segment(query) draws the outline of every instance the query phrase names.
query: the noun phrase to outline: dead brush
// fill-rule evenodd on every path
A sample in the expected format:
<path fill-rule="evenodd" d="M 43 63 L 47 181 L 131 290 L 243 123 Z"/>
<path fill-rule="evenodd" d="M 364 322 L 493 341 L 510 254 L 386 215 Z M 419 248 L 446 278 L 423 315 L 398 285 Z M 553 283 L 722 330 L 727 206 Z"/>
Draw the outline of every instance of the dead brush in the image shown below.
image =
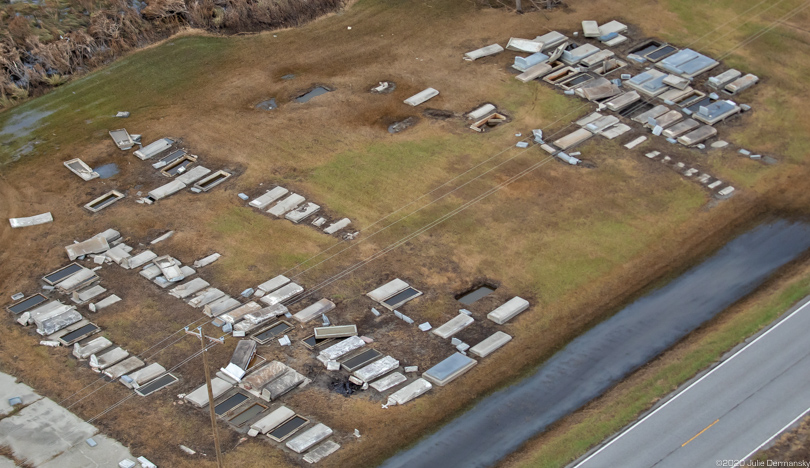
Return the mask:
<path fill-rule="evenodd" d="M 8 107 L 32 95 L 37 95 L 66 82 L 72 76 L 109 62 L 129 50 L 160 40 L 188 26 L 231 34 L 297 26 L 327 13 L 335 11 L 343 6 L 343 0 L 149 0 L 140 12 L 125 0 L 106 0 L 102 2 L 87 0 L 69 0 L 67 9 L 47 3 L 39 6 L 25 5 L 34 15 L 14 15 L 14 5 L 0 5 L 0 53 L 0 109 Z M 66 24 L 60 19 L 66 15 L 81 17 L 70 30 L 62 32 Z"/>

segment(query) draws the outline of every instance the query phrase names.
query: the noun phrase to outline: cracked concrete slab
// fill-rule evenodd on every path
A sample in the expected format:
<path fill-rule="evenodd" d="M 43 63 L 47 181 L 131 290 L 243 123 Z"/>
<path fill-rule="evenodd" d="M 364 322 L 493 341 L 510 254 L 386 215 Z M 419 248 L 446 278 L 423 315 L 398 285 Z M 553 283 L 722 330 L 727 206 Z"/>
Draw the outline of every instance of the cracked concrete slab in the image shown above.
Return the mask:
<path fill-rule="evenodd" d="M 46 398 L 35 402 L 14 415 L 0 420 L 0 445 L 10 447 L 14 458 L 39 466 L 56 456 L 76 445 L 82 443 L 97 432 L 96 428 L 80 419 L 51 400 Z"/>
<path fill-rule="evenodd" d="M 42 398 L 41 396 L 36 394 L 31 388 L 24 384 L 17 383 L 15 377 L 4 373 L 0 373 L 0 416 L 4 416 L 12 412 L 14 408 L 9 404 L 8 399 L 16 397 L 20 397 L 23 405 L 28 405 Z M 2 464 L 0 464 L 0 468 L 2 468 Z"/>
<path fill-rule="evenodd" d="M 113 467 L 117 466 L 120 461 L 126 458 L 130 459 L 134 459 L 127 448 L 115 440 L 101 434 L 97 434 L 91 438 L 98 444 L 94 447 L 90 447 L 85 441 L 75 445 L 60 455 L 43 464 L 37 466 L 40 468 L 56 468 L 79 467 L 88 468 Z"/>

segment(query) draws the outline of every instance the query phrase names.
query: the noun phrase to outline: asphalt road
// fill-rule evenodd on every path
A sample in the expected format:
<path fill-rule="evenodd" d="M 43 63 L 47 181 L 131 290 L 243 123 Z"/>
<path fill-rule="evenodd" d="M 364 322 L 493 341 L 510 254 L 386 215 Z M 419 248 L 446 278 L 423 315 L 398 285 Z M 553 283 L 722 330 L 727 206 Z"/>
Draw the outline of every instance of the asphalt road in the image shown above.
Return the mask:
<path fill-rule="evenodd" d="M 425 468 L 444 467 L 483 468 L 492 466 L 559 419 L 582 407 L 739 299 L 752 291 L 781 267 L 810 248 L 810 225 L 778 220 L 757 227 L 735 238 L 713 255 L 669 283 L 647 294 L 578 337 L 540 366 L 537 371 L 515 384 L 495 392 L 480 401 L 471 409 L 413 446 L 393 456 L 383 464 L 383 468 Z M 461 379 L 451 385 L 476 385 L 476 381 Z M 603 466 L 619 468 L 624 464 Z"/>
<path fill-rule="evenodd" d="M 747 458 L 810 410 L 810 315 L 810 298 L 806 298 L 795 311 L 705 375 L 675 395 L 665 403 L 602 447 L 573 466 L 579 468 L 621 467 L 626 468 L 706 467 L 729 466 Z"/>

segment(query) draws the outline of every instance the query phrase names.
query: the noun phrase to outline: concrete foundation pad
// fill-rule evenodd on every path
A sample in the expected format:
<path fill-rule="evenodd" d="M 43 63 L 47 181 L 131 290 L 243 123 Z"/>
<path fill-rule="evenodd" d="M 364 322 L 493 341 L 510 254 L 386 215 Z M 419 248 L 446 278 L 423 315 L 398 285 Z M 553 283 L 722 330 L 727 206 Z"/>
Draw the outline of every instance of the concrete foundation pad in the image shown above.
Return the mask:
<path fill-rule="evenodd" d="M 112 467 L 117 466 L 118 462 L 126 458 L 133 458 L 133 456 L 125 446 L 115 440 L 108 437 L 102 434 L 97 434 L 92 437 L 97 446 L 91 447 L 83 441 L 75 445 L 55 458 L 37 467 L 42 468 L 92 467 Z"/>
<path fill-rule="evenodd" d="M 35 466 L 40 466 L 49 460 L 76 445 L 83 444 L 86 439 L 97 433 L 96 428 L 82 420 L 49 399 L 41 399 L 26 407 L 13 416 L 0 420 L 0 445 L 9 447 L 14 457 L 27 462 Z"/>
<path fill-rule="evenodd" d="M 18 383 L 14 377 L 4 373 L 0 373 L 0 416 L 8 414 L 12 412 L 14 408 L 8 402 L 10 398 L 19 397 L 22 401 L 22 405 L 28 405 L 43 398 L 34 392 L 31 388 L 24 384 Z"/>

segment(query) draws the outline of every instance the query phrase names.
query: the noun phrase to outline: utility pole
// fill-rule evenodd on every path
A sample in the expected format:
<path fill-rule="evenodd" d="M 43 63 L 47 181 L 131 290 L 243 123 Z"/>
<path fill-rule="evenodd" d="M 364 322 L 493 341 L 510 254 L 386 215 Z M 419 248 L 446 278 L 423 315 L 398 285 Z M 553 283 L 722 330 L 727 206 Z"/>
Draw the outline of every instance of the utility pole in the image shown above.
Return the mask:
<path fill-rule="evenodd" d="M 218 468 L 224 468 L 221 453 L 213 401 L 214 401 L 209 367 L 208 365 L 206 347 L 206 339 L 210 341 L 214 344 L 220 344 L 224 343 L 224 336 L 219 338 L 215 338 L 207 336 L 202 333 L 202 327 L 198 327 L 196 332 L 190 331 L 188 327 L 185 327 L 185 333 L 200 338 L 206 382 L 208 394 L 209 410 L 215 447 L 216 456 Z"/>

